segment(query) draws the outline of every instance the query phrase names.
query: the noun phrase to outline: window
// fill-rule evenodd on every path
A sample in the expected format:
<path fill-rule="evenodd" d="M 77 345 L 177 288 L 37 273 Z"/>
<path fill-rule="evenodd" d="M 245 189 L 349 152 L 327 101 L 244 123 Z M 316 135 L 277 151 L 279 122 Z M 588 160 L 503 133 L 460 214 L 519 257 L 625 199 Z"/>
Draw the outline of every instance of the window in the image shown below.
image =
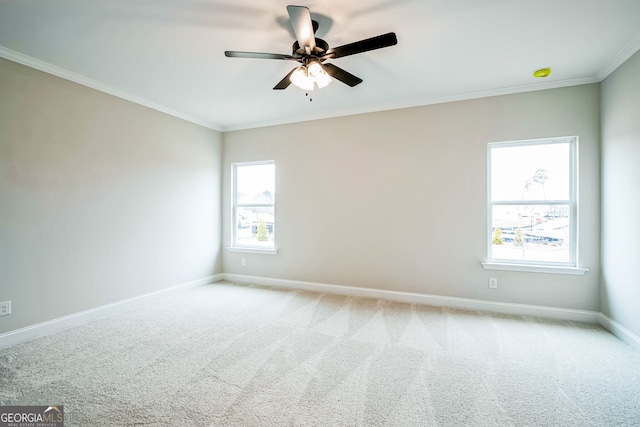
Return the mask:
<path fill-rule="evenodd" d="M 262 161 L 264 162 L 238 163 L 232 165 L 233 199 L 233 205 L 232 247 L 262 250 L 274 250 L 275 224 L 274 220 L 275 206 L 275 163 L 271 161 Z"/>
<path fill-rule="evenodd" d="M 496 143 L 488 144 L 489 179 L 488 238 L 488 257 L 490 262 L 515 264 L 566 267 L 577 267 L 577 205 L 576 200 L 577 172 L 577 137 L 565 138 Z"/>

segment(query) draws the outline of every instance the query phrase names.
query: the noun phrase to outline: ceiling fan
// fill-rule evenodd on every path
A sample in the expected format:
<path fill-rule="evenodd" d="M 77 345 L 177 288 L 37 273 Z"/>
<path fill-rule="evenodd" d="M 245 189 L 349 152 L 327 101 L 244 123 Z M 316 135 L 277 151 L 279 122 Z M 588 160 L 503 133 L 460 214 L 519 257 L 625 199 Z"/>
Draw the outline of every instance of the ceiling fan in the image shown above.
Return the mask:
<path fill-rule="evenodd" d="M 331 83 L 332 77 L 352 87 L 364 81 L 358 77 L 330 63 L 325 63 L 326 60 L 333 59 L 391 46 L 398 44 L 396 34 L 392 32 L 333 48 L 329 47 L 328 43 L 314 36 L 318 28 L 318 22 L 311 19 L 311 15 L 308 7 L 288 5 L 287 9 L 292 27 L 297 39 L 293 44 L 292 55 L 268 53 L 233 51 L 225 51 L 225 56 L 240 58 L 291 60 L 302 64 L 289 72 L 273 89 L 278 90 L 286 89 L 291 83 L 305 90 L 313 90 L 316 83 L 320 89 Z"/>

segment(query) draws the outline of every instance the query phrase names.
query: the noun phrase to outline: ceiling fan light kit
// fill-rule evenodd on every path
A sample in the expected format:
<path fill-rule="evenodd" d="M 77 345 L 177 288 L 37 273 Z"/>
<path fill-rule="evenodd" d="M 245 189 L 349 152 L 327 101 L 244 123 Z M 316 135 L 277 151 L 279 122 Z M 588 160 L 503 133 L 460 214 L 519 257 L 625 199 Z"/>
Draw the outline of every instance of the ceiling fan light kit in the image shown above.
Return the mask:
<path fill-rule="evenodd" d="M 334 48 L 330 48 L 327 42 L 314 36 L 319 24 L 312 20 L 308 7 L 289 5 L 287 9 L 292 26 L 297 39 L 293 44 L 292 55 L 254 52 L 225 51 L 225 56 L 240 58 L 292 60 L 302 64 L 289 72 L 273 89 L 278 90 L 286 89 L 291 83 L 306 91 L 313 90 L 316 84 L 320 89 L 331 83 L 334 78 L 352 87 L 357 85 L 364 80 L 330 63 L 323 63 L 328 60 L 391 46 L 398 44 L 395 33 L 389 33 Z"/>
<path fill-rule="evenodd" d="M 316 83 L 320 90 L 332 82 L 332 79 L 319 62 L 313 61 L 308 66 L 303 65 L 295 69 L 291 75 L 290 80 L 294 85 L 304 90 L 309 91 L 314 90 Z"/>
<path fill-rule="evenodd" d="M 293 84 L 302 89 L 309 91 L 314 89 L 315 81 L 309 77 L 308 70 L 305 66 L 301 66 L 294 70 L 294 71 L 291 75 L 290 80 Z"/>

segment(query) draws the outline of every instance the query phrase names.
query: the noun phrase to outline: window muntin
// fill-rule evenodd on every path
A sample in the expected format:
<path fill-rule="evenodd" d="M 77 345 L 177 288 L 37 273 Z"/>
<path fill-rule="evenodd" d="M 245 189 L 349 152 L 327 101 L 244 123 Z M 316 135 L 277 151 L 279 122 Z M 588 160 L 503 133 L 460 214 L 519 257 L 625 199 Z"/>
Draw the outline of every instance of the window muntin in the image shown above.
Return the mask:
<path fill-rule="evenodd" d="M 275 244 L 275 164 L 272 160 L 263 162 L 238 163 L 232 164 L 233 202 L 232 246 L 237 247 L 273 249 Z"/>
<path fill-rule="evenodd" d="M 577 138 L 563 138 L 488 144 L 489 171 L 488 258 L 492 261 L 525 264 L 576 266 L 577 238 L 576 168 Z"/>

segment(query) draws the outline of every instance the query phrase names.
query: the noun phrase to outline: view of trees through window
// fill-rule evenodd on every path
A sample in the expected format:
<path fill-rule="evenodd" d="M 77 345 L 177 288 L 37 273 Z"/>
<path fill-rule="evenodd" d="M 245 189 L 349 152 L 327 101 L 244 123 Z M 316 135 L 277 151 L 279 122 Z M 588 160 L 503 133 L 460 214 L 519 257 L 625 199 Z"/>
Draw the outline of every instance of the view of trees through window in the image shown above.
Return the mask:
<path fill-rule="evenodd" d="M 571 139 L 534 141 L 526 143 L 500 143 L 490 144 L 490 211 L 490 259 L 547 263 L 574 263 L 572 229 L 575 216 L 572 186 L 572 158 L 575 139 Z"/>
<path fill-rule="evenodd" d="M 275 195 L 275 164 L 271 162 L 259 162 L 261 163 L 239 164 L 234 165 L 235 193 L 234 214 L 235 218 L 234 229 L 234 246 L 264 247 L 273 248 L 275 230 L 274 217 Z"/>

